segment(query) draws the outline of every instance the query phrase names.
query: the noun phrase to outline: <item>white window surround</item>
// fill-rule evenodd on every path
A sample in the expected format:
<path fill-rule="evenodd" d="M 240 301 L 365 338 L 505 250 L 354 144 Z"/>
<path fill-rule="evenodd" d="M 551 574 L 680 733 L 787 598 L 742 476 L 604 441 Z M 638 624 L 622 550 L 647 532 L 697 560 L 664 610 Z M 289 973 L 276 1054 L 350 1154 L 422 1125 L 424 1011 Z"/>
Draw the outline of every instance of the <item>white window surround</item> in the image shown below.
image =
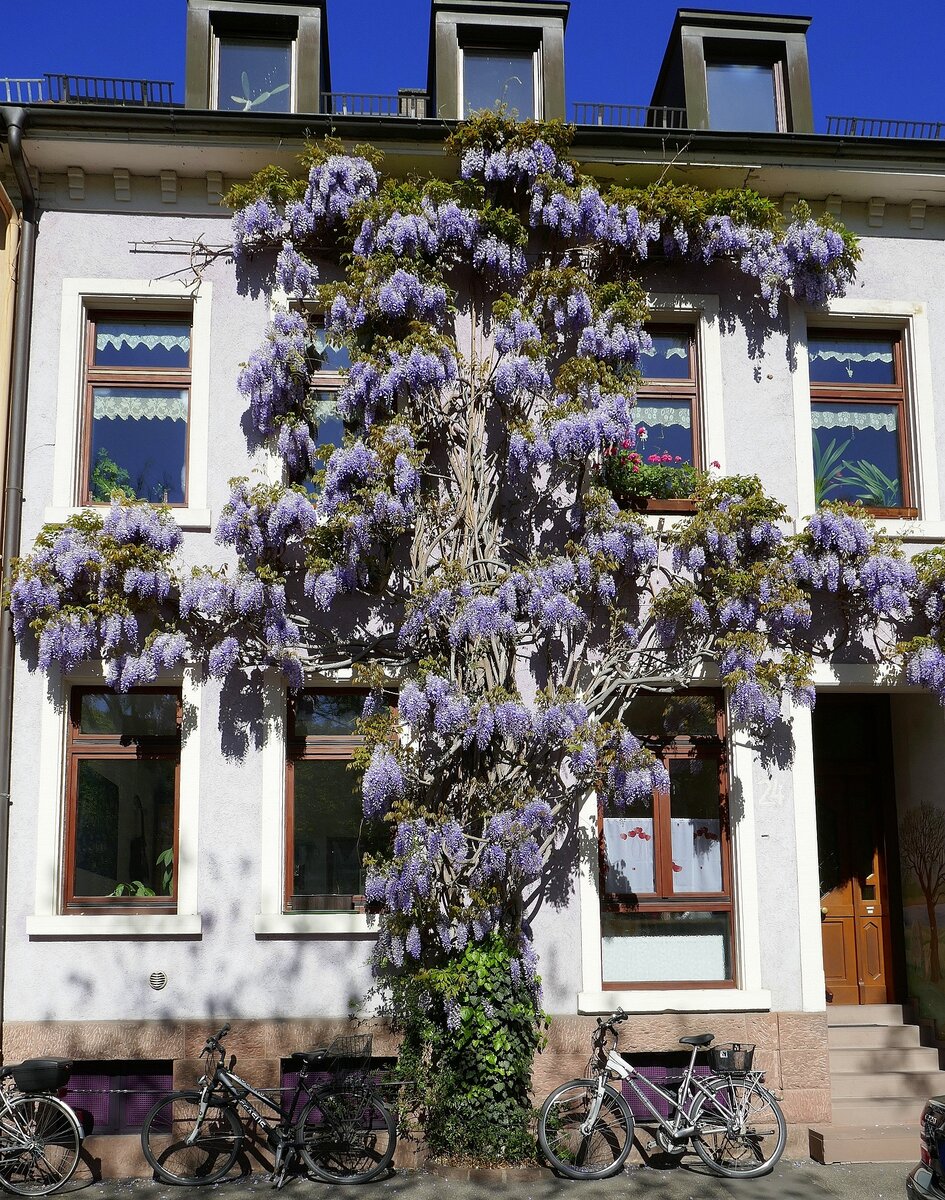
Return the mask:
<path fill-rule="evenodd" d="M 34 914 L 27 917 L 27 933 L 30 938 L 109 937 L 195 937 L 201 935 L 201 918 L 198 907 L 198 818 L 200 770 L 200 723 L 201 689 L 195 669 L 185 669 L 182 676 L 160 679 L 169 686 L 181 687 L 185 718 L 181 741 L 178 812 L 177 912 L 172 914 L 123 913 L 73 914 L 61 913 L 66 745 L 70 689 L 75 685 L 102 684 L 102 670 L 91 668 L 64 678 L 61 674 L 51 675 L 44 698 L 40 722 L 39 779 L 35 802 L 37 814 L 37 857 Z"/>
<path fill-rule="evenodd" d="M 808 312 L 794 302 L 790 307 L 790 333 L 797 350 L 793 382 L 799 513 L 803 519 L 815 509 L 809 365 L 806 352 L 808 328 L 831 327 L 867 332 L 874 330 L 895 330 L 902 334 L 908 429 L 909 464 L 919 516 L 917 520 L 878 519 L 877 527 L 910 541 L 921 542 L 945 540 L 945 522 L 942 515 L 936 451 L 931 359 L 927 310 L 924 303 L 913 301 L 872 301 L 856 298 L 832 300 L 823 311 Z"/>
<path fill-rule="evenodd" d="M 190 407 L 188 437 L 188 506 L 169 509 L 182 529 L 210 530 L 211 516 L 208 506 L 208 436 L 210 384 L 210 311 L 212 283 L 201 280 L 195 289 L 175 280 L 90 279 L 74 278 L 63 280 L 53 484 L 51 502 L 44 515 L 45 522 L 60 522 L 81 511 L 101 511 L 101 506 L 76 507 L 84 399 L 83 388 L 84 348 L 87 314 L 96 309 L 131 311 L 136 307 L 151 310 L 186 311 L 192 313 L 192 349 Z"/>
<path fill-rule="evenodd" d="M 264 695 L 266 725 L 264 742 L 261 752 L 262 763 L 260 873 L 261 882 L 260 909 L 254 920 L 255 935 L 262 937 L 313 935 L 340 935 L 376 937 L 378 930 L 365 913 L 285 913 L 284 908 L 285 883 L 286 777 L 286 739 L 287 705 L 285 680 L 275 671 L 268 671 L 265 678 Z M 352 684 L 351 671 L 328 678 L 308 677 L 305 682 L 307 687 L 341 687 Z"/>
<path fill-rule="evenodd" d="M 602 984 L 600 903 L 597 846 L 597 795 L 591 792 L 583 802 L 579 816 L 579 837 L 588 849 L 581 856 L 578 886 L 581 916 L 583 987 L 577 998 L 580 1013 L 606 1013 L 621 1007 L 630 1012 L 768 1011 L 771 1007 L 771 991 L 762 987 L 761 971 L 760 922 L 752 776 L 753 753 L 742 731 L 729 720 L 729 744 L 733 787 L 738 787 L 741 815 L 732 828 L 732 880 L 736 930 L 735 957 L 738 988 L 646 988 L 604 991 Z M 705 685 L 708 678 L 692 682 Z"/>
<path fill-rule="evenodd" d="M 464 59 L 466 51 L 477 52 L 491 51 L 500 56 L 505 51 L 513 51 L 527 49 L 514 43 L 490 42 L 484 38 L 481 42 L 476 40 L 460 45 L 457 78 L 458 100 L 458 114 L 463 115 L 465 102 L 464 91 L 465 63 Z M 543 120 L 542 53 L 540 43 L 532 52 L 533 64 L 533 74 L 534 120 Z"/>

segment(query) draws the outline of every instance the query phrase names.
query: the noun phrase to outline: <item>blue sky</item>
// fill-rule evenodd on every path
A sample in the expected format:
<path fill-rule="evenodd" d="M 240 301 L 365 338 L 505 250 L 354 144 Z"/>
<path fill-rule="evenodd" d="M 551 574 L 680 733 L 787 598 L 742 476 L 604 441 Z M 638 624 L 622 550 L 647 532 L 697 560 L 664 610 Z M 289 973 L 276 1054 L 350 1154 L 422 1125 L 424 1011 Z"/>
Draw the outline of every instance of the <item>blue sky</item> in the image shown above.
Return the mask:
<path fill-rule="evenodd" d="M 917 0 L 907 6 L 872 0 L 762 0 L 749 4 L 734 2 L 726 4 L 703 3 L 700 7 L 812 15 L 809 44 L 816 127 L 822 131 L 827 114 L 945 121 L 945 99 L 941 63 L 945 53 L 945 1 Z M 48 71 L 174 80 L 176 100 L 183 100 L 186 0 L 1 0 L 4 33 L 0 43 L 0 76 L 36 76 Z M 566 47 L 566 79 L 569 104 L 580 101 L 647 104 L 677 6 L 676 0 L 572 0 Z M 333 90 L 392 93 L 402 86 L 425 86 L 429 0 L 327 0 Z"/>

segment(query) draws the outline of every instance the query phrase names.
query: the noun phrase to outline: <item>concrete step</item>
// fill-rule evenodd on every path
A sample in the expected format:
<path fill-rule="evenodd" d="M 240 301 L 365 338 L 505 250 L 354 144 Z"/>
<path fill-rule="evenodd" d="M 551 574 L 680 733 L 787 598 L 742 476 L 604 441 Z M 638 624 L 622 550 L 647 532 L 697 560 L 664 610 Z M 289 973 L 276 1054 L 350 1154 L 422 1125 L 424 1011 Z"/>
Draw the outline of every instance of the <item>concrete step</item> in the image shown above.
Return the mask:
<path fill-rule="evenodd" d="M 894 1124 L 911 1125 L 918 1135 L 919 1122 L 926 1097 L 916 1098 L 882 1099 L 878 1098 L 853 1100 L 832 1099 L 832 1117 L 835 1125 L 865 1125 L 882 1126 Z"/>
<path fill-rule="evenodd" d="M 918 1123 L 914 1125 L 829 1125 L 810 1129 L 810 1154 L 814 1160 L 823 1163 L 901 1162 L 918 1162 L 919 1148 Z"/>
<path fill-rule="evenodd" d="M 866 1026 L 848 1025 L 836 1025 L 828 1028 L 828 1044 L 832 1057 L 835 1049 L 853 1048 L 862 1049 L 869 1048 L 886 1049 L 901 1048 L 906 1049 L 920 1046 L 920 1031 L 918 1026 L 912 1025 Z"/>
<path fill-rule="evenodd" d="M 827 1021 L 828 1027 L 847 1025 L 877 1025 L 881 1026 L 900 1025 L 904 1024 L 903 1009 L 901 1005 L 885 1004 L 875 1004 L 873 1005 L 831 1005 L 827 1007 Z"/>
<path fill-rule="evenodd" d="M 914 1098 L 924 1100 L 931 1096 L 945 1093 L 945 1072 L 936 1071 L 926 1072 L 901 1072 L 885 1071 L 854 1074 L 831 1074 L 831 1095 L 834 1100 L 903 1099 Z"/>
<path fill-rule="evenodd" d="M 856 1073 L 900 1072 L 938 1072 L 940 1068 L 938 1051 L 933 1047 L 918 1046 L 898 1048 L 880 1048 L 857 1046 L 829 1047 L 829 1068 L 831 1076 Z"/>

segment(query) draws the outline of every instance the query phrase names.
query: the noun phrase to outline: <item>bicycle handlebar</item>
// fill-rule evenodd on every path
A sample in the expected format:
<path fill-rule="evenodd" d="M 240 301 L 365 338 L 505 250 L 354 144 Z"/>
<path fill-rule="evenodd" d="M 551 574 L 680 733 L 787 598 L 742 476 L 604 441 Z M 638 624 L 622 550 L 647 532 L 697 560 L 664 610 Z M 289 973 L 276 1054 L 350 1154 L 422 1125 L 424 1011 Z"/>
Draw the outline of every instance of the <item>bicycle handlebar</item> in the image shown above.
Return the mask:
<path fill-rule="evenodd" d="M 597 1021 L 597 1025 L 599 1029 L 609 1028 L 613 1028 L 629 1019 L 629 1015 L 622 1008 L 618 1008 L 612 1017 L 607 1020 L 598 1017 Z"/>
<path fill-rule="evenodd" d="M 216 1035 L 210 1037 L 206 1040 L 204 1048 L 200 1055 L 208 1055 L 216 1051 L 223 1053 L 223 1048 L 221 1044 L 221 1039 L 227 1035 L 231 1028 L 230 1024 L 226 1023 Z"/>

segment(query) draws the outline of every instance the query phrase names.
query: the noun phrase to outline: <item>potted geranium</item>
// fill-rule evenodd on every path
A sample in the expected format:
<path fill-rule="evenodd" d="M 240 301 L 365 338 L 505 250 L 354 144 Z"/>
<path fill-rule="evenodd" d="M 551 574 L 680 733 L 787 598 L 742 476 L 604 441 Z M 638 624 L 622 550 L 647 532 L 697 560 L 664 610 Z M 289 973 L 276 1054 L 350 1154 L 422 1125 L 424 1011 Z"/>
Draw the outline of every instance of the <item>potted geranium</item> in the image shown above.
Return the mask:
<path fill-rule="evenodd" d="M 693 497 L 698 473 L 694 467 L 680 456 L 666 452 L 649 454 L 645 457 L 633 447 L 629 439 L 609 447 L 604 451 L 604 479 L 620 505 L 644 510 L 689 512 L 694 509 Z"/>

